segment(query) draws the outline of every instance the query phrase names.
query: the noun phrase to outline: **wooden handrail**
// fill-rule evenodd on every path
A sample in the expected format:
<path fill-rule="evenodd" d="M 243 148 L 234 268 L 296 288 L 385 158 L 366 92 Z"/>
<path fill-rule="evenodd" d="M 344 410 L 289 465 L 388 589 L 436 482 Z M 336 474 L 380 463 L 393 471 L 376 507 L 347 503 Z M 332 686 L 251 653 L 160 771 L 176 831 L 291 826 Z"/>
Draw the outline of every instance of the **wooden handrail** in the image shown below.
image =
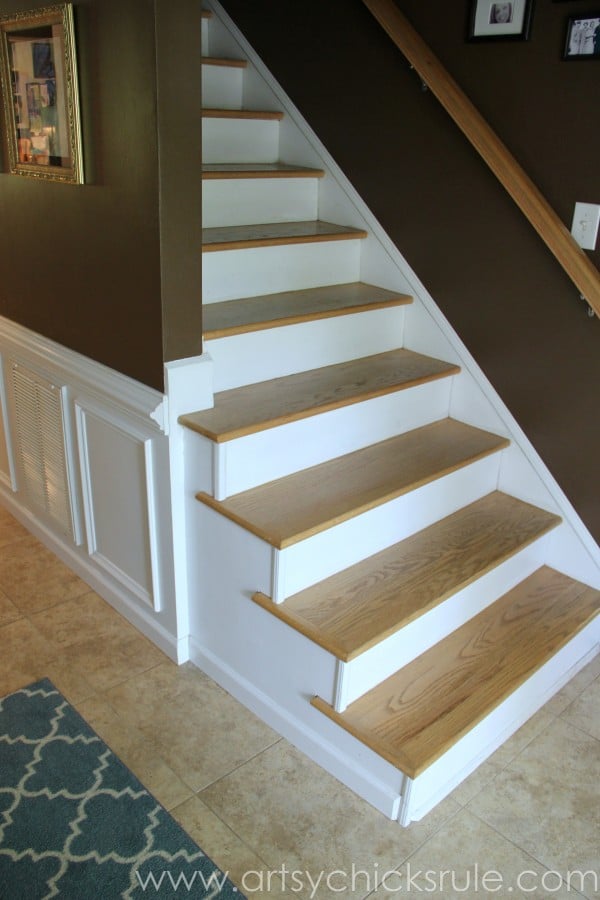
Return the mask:
<path fill-rule="evenodd" d="M 421 78 L 472 144 L 533 226 L 593 310 L 600 316 L 600 273 L 572 236 L 570 232 L 542 194 L 486 121 L 450 75 L 392 0 L 362 0 Z"/>

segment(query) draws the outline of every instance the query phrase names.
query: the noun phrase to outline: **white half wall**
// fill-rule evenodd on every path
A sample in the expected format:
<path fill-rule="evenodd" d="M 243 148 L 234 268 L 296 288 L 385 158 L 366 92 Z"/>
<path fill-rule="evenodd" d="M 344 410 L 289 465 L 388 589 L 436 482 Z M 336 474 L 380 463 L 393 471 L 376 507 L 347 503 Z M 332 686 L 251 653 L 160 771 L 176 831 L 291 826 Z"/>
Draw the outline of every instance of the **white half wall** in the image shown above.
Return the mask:
<path fill-rule="evenodd" d="M 168 431 L 164 395 L 130 378 L 55 343 L 0 316 L 0 502 L 106 600 L 176 661 L 187 652 L 187 637 L 178 626 L 173 558 Z M 67 531 L 41 503 L 32 502 L 30 459 L 26 442 L 44 447 L 44 430 L 52 409 L 45 410 L 44 391 L 36 393 L 35 420 L 27 430 L 17 426 L 31 410 L 23 407 L 28 401 L 13 375 L 21 369 L 41 384 L 55 388 L 61 399 L 62 427 L 60 440 L 53 443 L 52 452 L 68 473 L 67 490 L 75 527 Z M 42 453 L 37 453 L 40 490 L 51 497 L 53 490 Z"/>

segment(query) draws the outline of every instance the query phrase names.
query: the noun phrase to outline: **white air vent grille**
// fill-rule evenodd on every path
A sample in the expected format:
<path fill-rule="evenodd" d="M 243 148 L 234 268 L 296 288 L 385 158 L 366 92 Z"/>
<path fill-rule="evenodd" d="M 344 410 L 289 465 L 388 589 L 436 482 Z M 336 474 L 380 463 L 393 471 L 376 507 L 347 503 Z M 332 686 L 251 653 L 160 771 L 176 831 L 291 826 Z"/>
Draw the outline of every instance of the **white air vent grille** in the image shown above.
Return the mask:
<path fill-rule="evenodd" d="M 16 415 L 16 448 L 19 473 L 19 487 L 23 492 L 32 508 L 42 513 L 70 537 L 74 538 L 74 530 L 65 447 L 64 419 L 63 414 L 64 389 L 53 384 L 20 365 L 14 364 L 12 370 L 14 399 Z"/>

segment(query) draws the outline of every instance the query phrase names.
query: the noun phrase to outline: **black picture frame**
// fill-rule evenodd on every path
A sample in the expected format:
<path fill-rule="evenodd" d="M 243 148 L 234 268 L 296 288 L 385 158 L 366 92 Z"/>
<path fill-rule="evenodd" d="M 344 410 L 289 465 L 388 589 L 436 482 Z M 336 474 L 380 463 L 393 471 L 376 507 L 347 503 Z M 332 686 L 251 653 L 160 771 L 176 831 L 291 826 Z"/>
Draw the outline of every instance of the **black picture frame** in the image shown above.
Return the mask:
<path fill-rule="evenodd" d="M 563 60 L 600 60 L 600 9 L 595 12 L 570 16 L 567 23 L 563 53 Z"/>
<path fill-rule="evenodd" d="M 476 41 L 488 41 L 509 40 L 526 41 L 530 38 L 534 0 L 510 0 L 510 2 L 498 2 L 498 0 L 471 0 L 467 33 L 467 40 L 471 42 Z"/>

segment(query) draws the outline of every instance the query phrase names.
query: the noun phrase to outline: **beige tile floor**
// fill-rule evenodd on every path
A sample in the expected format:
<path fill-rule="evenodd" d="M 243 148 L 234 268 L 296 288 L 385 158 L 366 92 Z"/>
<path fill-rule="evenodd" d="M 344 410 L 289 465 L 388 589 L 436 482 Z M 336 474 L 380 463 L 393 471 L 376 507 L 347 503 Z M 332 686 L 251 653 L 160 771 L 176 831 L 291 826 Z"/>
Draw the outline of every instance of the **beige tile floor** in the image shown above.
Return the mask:
<path fill-rule="evenodd" d="M 598 897 L 600 874 L 600 656 L 589 665 L 465 782 L 423 820 L 404 830 L 382 816 L 262 723 L 192 665 L 175 666 L 0 507 L 0 697 L 43 676 L 49 677 L 103 738 L 246 895 L 299 898 L 436 896 L 441 897 Z"/>

